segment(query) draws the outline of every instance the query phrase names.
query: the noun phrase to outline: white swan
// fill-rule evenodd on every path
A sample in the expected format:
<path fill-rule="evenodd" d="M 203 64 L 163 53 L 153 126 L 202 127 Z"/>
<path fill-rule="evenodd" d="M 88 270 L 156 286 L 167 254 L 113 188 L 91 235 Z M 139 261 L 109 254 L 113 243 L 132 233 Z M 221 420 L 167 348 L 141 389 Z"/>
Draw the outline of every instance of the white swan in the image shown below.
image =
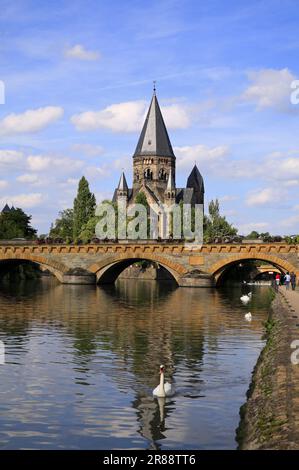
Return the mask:
<path fill-rule="evenodd" d="M 248 295 L 244 295 L 240 297 L 240 300 L 244 303 L 248 303 L 251 299 L 251 294 L 250 296 Z"/>
<path fill-rule="evenodd" d="M 164 383 L 164 365 L 160 365 L 160 382 L 158 386 L 153 390 L 153 395 L 159 397 L 165 397 L 174 395 L 175 391 L 173 386 L 169 383 Z"/>
<path fill-rule="evenodd" d="M 247 321 L 251 321 L 252 320 L 252 316 L 251 312 L 249 312 L 245 314 L 245 318 Z"/>

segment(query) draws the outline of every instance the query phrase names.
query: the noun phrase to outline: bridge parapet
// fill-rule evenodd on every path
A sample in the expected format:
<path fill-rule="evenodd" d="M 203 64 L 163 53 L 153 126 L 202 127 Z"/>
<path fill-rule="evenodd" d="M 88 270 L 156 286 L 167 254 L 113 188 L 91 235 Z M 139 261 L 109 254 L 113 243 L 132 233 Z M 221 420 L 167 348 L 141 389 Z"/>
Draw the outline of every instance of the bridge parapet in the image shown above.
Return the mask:
<path fill-rule="evenodd" d="M 94 283 L 96 278 L 100 283 L 103 274 L 108 279 L 107 274 L 109 270 L 115 274 L 122 268 L 135 261 L 142 259 L 150 260 L 159 264 L 169 271 L 180 286 L 202 286 L 213 285 L 219 274 L 228 266 L 239 261 L 253 259 L 261 260 L 276 266 L 285 271 L 295 271 L 299 280 L 299 245 L 289 245 L 280 243 L 258 244 L 215 244 L 198 246 L 170 243 L 104 243 L 102 244 L 78 245 L 37 245 L 33 244 L 23 245 L 0 245 L 0 261 L 19 260 L 30 261 L 41 265 L 52 271 L 61 282 L 68 283 Z"/>

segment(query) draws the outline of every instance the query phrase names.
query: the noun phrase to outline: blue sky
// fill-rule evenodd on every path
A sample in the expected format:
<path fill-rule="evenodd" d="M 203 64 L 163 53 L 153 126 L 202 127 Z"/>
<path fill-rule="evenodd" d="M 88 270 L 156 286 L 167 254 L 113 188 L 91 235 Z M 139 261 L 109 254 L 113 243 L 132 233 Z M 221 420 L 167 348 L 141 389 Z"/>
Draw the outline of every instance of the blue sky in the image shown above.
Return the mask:
<path fill-rule="evenodd" d="M 218 196 L 224 214 L 245 234 L 254 229 L 278 234 L 299 233 L 299 105 L 290 104 L 291 83 L 299 77 L 298 55 L 299 51 L 299 10 L 297 1 L 197 1 L 193 0 L 125 1 L 0 1 L 0 80 L 5 84 L 5 103 L 0 104 L 0 204 L 13 203 L 33 215 L 33 224 L 45 234 L 60 210 L 71 206 L 79 179 L 84 173 L 99 201 L 112 195 L 122 169 L 126 172 L 128 183 L 132 181 L 132 157 L 151 97 L 153 80 L 157 80 L 157 94 L 177 158 L 177 185 L 183 187 L 195 161 L 204 177 L 206 190 L 206 202 Z"/>

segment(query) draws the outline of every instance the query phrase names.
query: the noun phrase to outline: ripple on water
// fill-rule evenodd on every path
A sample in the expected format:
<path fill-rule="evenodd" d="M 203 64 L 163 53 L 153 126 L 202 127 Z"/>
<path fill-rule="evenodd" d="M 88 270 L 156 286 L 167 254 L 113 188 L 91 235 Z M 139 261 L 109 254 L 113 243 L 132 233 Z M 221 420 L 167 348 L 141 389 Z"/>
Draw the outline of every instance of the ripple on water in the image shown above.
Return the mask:
<path fill-rule="evenodd" d="M 88 286 L 64 286 L 45 279 L 39 284 L 24 284 L 18 298 L 1 286 L 0 291 L 0 338 L 6 344 L 6 365 L 1 368 L 0 447 L 4 449 L 27 448 L 67 448 L 146 449 L 235 448 L 234 431 L 238 423 L 240 406 L 244 401 L 252 370 L 263 344 L 261 338 L 270 300 L 267 287 L 254 291 L 254 303 L 250 307 L 254 320 L 249 324 L 243 319 L 246 311 L 239 301 L 240 289 L 230 292 L 200 289 L 174 289 L 167 284 L 150 282 L 121 281 L 113 288 L 105 289 Z M 152 391 L 159 381 L 159 366 L 163 362 L 165 366 L 166 378 L 176 384 L 176 396 L 161 402 L 152 396 Z"/>

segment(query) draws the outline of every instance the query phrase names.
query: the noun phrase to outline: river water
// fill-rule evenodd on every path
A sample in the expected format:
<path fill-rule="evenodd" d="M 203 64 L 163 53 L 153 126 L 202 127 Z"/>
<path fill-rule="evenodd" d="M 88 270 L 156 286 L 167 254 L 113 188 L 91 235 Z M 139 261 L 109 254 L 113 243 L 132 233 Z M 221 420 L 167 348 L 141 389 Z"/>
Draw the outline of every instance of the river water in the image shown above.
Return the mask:
<path fill-rule="evenodd" d="M 0 449 L 236 449 L 235 431 L 239 421 L 239 408 L 245 401 L 253 367 L 263 346 L 263 324 L 267 318 L 270 304 L 269 287 L 253 288 L 252 302 L 246 307 L 240 304 L 241 287 L 230 287 L 225 290 L 180 288 L 166 282 L 122 280 L 109 287 L 80 286 L 62 285 L 50 278 L 37 281 L 27 281 L 14 286 L 0 285 L 0 339 L 5 343 L 5 364 L 0 365 Z M 153 398 L 152 391 L 159 382 L 159 365 L 165 364 L 166 379 L 175 383 L 176 396 L 164 400 Z M 243 318 L 248 309 L 254 315 L 250 324 Z"/>

